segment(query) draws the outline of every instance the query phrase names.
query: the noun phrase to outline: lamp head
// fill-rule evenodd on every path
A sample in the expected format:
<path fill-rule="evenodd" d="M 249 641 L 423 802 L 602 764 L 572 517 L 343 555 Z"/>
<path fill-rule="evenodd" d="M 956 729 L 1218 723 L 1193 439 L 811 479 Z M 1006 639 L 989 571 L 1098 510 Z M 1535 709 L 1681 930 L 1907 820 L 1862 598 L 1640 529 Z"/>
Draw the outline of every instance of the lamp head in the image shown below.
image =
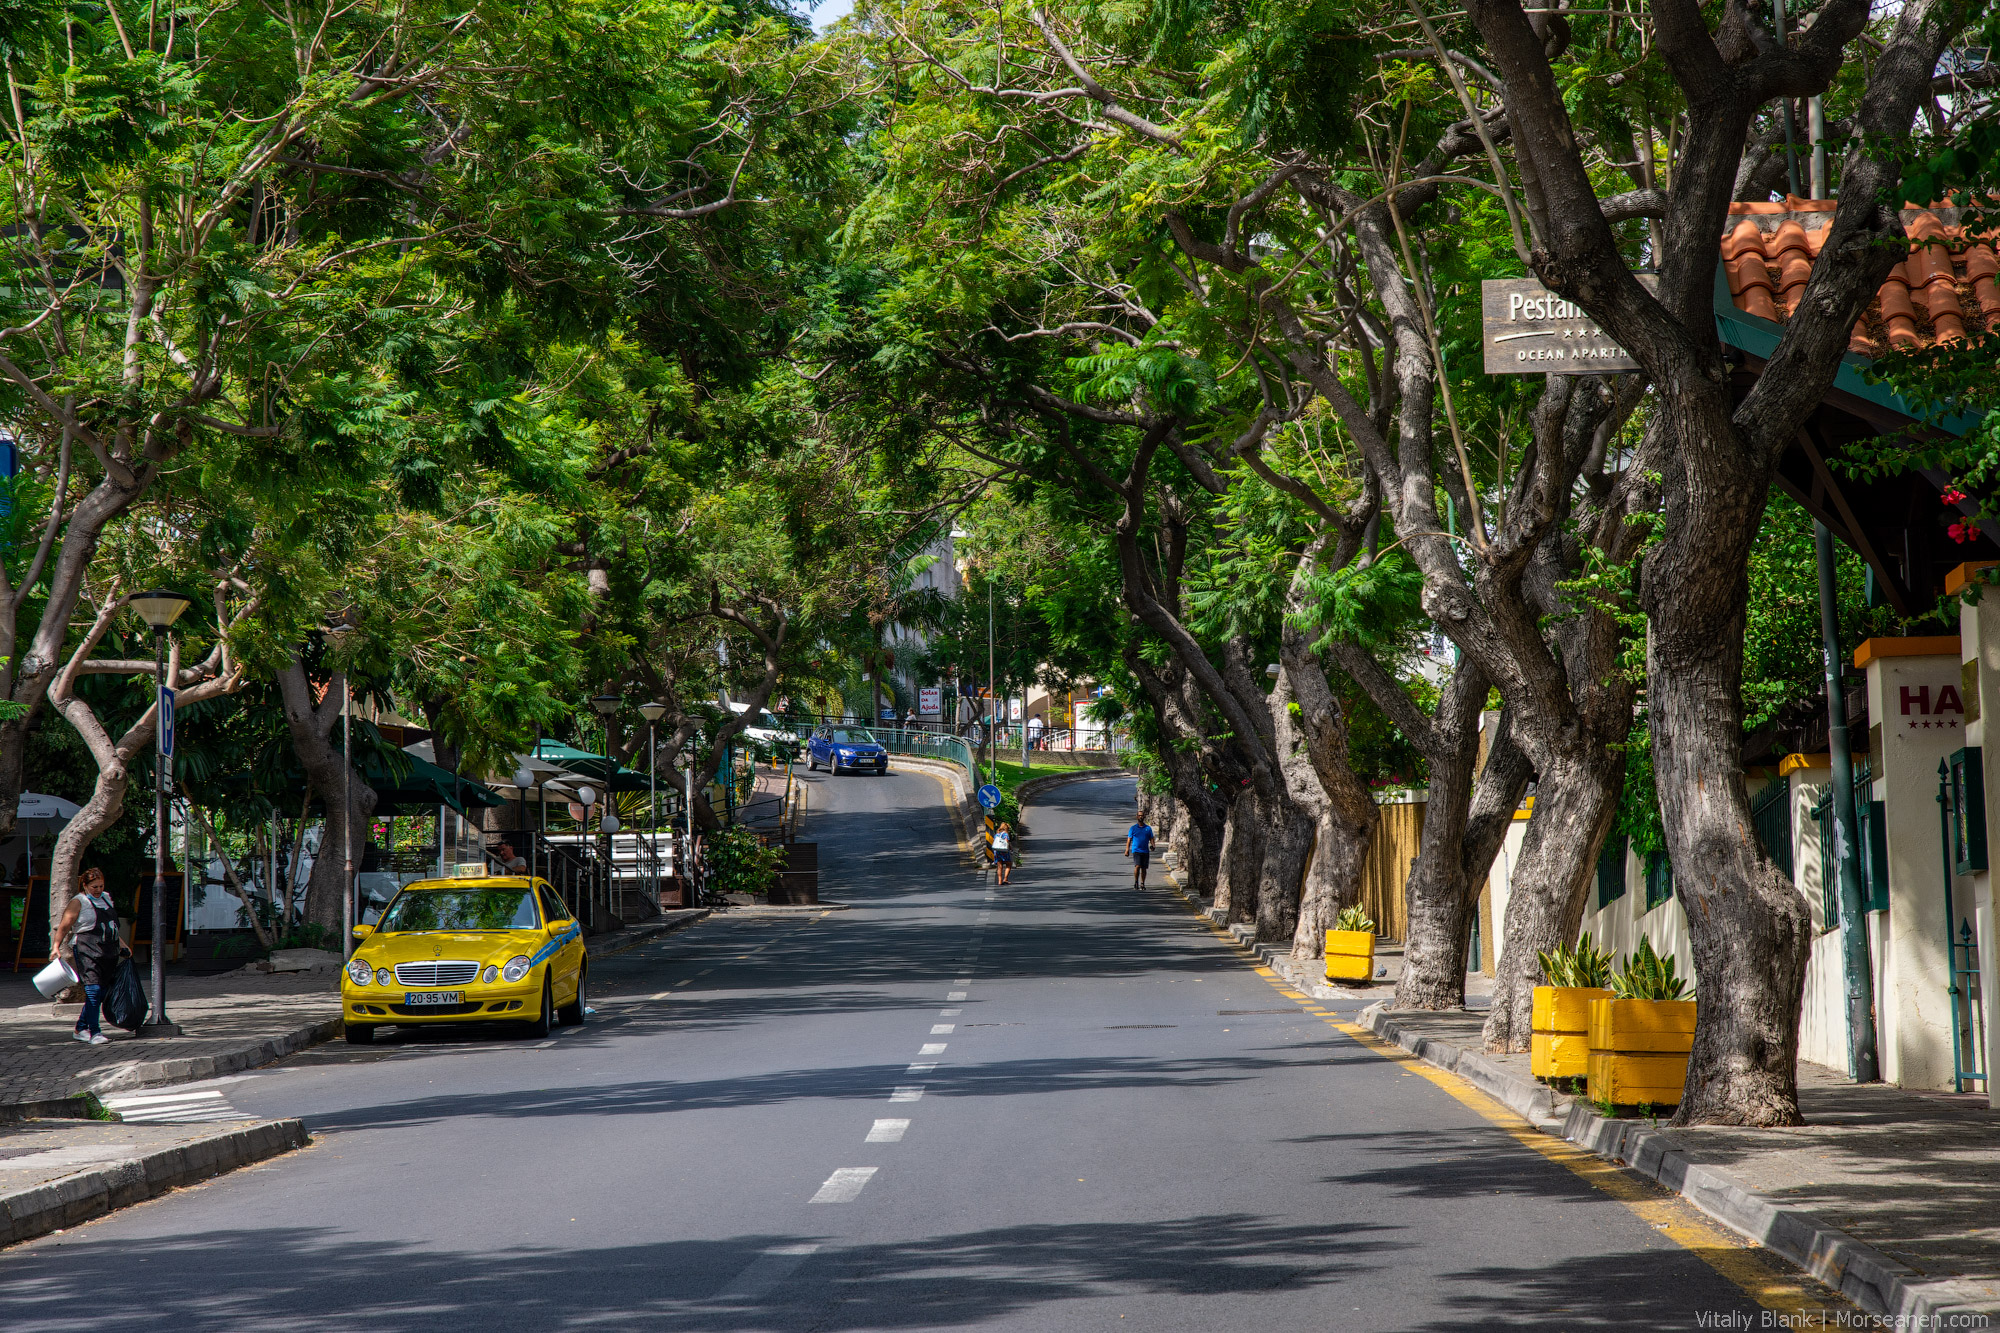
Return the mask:
<path fill-rule="evenodd" d="M 136 594 L 128 599 L 128 606 L 135 610 L 156 633 L 164 633 L 192 603 L 193 599 L 171 590 L 155 589 Z"/>
<path fill-rule="evenodd" d="M 597 801 L 597 791 L 589 785 L 582 785 L 575 790 L 580 803 L 587 807 L 595 805 Z"/>
<path fill-rule="evenodd" d="M 516 770 L 513 776 L 513 785 L 524 791 L 535 784 L 534 774 L 526 766 Z"/>
<path fill-rule="evenodd" d="M 620 696 L 608 693 L 592 697 L 589 701 L 591 707 L 601 716 L 608 717 L 617 711 L 622 702 Z"/>
<path fill-rule="evenodd" d="M 643 717 L 650 723 L 656 723 L 668 712 L 668 705 L 658 702 L 647 702 L 638 706 Z"/>
<path fill-rule="evenodd" d="M 610 834 L 616 834 L 621 829 L 621 822 L 615 814 L 606 813 L 602 818 L 599 825 L 603 833 Z"/>

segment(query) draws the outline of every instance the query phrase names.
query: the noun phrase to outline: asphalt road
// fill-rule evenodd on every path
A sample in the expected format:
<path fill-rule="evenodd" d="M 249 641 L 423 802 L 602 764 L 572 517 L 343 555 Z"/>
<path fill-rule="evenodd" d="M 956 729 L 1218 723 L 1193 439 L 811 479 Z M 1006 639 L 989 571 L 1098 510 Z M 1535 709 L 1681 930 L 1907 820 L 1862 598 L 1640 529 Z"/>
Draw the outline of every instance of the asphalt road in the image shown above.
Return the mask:
<path fill-rule="evenodd" d="M 595 967 L 593 1021 L 543 1043 L 487 1034 L 319 1048 L 267 1071 L 208 1085 L 244 1114 L 302 1116 L 316 1140 L 308 1149 L 0 1254 L 0 1326 L 56 1333 L 72 1330 L 717 1330 L 1150 1330 L 1694 1328 L 1703 1312 L 1759 1313 L 1745 1294 L 1630 1208 L 1522 1145 L 1459 1100 L 1286 1000 L 1166 891 L 1134 892 L 1118 845 L 1133 795 L 1125 778 L 1071 784 L 1032 809 L 1023 866 L 998 892 L 963 860 L 933 777 L 902 771 L 883 778 L 817 776 L 813 804 L 828 893 L 855 908 L 802 920 L 712 920 Z"/>

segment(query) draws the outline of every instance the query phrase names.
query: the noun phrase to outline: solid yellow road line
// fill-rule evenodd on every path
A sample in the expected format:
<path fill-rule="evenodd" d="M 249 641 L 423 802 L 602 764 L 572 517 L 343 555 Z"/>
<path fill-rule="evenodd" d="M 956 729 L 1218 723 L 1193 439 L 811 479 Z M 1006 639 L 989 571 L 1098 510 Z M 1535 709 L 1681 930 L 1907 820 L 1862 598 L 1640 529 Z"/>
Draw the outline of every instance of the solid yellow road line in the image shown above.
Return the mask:
<path fill-rule="evenodd" d="M 949 783 L 942 775 L 927 767 L 919 766 L 914 770 L 932 777 L 940 786 L 947 809 L 951 814 L 958 845 L 962 855 L 971 858 L 972 854 L 954 791 Z"/>
<path fill-rule="evenodd" d="M 1853 1326 L 1867 1318 L 1845 1297 L 1760 1246 L 1715 1222 L 1677 1193 L 1564 1140 L 1541 1132 L 1510 1108 L 1451 1073 L 1437 1068 L 1370 1031 L 1310 1005 L 1308 1010 L 1379 1057 L 1400 1064 L 1403 1074 L 1423 1077 L 1526 1148 L 1559 1165 L 1627 1208 L 1649 1227 L 1690 1252 L 1765 1309 L 1776 1313 L 1783 1328 L 1802 1329 Z M 1286 998 L 1305 1000 L 1269 967 L 1254 963 L 1252 970 Z M 1226 945 L 1250 961 L 1257 956 L 1205 916 L 1196 919 Z"/>

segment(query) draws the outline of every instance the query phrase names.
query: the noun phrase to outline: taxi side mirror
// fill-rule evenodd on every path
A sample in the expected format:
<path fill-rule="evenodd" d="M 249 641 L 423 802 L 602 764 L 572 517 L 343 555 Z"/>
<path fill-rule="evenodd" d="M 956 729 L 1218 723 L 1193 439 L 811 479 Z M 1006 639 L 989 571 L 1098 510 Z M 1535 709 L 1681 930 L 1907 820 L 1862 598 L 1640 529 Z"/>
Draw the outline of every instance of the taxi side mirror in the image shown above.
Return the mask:
<path fill-rule="evenodd" d="M 352 929 L 352 936 L 356 939 L 363 939 L 375 933 L 376 926 L 368 924 L 357 924 Z"/>
<path fill-rule="evenodd" d="M 545 927 L 550 934 L 559 933 L 567 929 L 571 923 L 567 918 L 563 920 L 550 920 Z"/>

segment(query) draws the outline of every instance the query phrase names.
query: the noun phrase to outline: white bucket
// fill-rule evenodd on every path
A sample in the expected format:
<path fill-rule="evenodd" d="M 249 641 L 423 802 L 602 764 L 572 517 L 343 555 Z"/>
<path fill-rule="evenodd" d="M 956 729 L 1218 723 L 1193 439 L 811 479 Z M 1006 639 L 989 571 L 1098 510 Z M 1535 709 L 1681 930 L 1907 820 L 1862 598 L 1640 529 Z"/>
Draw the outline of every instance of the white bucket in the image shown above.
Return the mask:
<path fill-rule="evenodd" d="M 53 999 L 65 990 L 78 983 L 79 977 L 66 960 L 59 956 L 52 959 L 34 978 L 34 985 L 46 997 Z"/>

